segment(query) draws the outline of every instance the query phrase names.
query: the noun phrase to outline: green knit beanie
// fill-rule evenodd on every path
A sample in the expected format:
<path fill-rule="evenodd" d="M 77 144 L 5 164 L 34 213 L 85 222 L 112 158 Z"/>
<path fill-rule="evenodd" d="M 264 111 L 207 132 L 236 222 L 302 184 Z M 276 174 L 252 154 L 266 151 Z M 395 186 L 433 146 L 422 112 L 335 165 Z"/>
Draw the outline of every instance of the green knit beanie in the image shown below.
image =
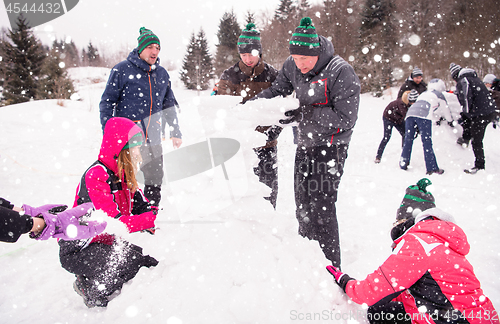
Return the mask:
<path fill-rule="evenodd" d="M 319 36 L 317 35 L 315 27 L 312 25 L 312 21 L 310 17 L 305 17 L 301 19 L 300 24 L 295 30 L 290 40 L 289 45 L 290 55 L 318 56 L 320 52 L 321 48 L 320 47 Z"/>
<path fill-rule="evenodd" d="M 140 133 L 138 133 L 136 134 L 130 138 L 130 139 L 123 148 L 122 150 L 130 148 L 137 146 L 141 146 L 143 141 L 142 134 Z"/>
<path fill-rule="evenodd" d="M 145 28 L 146 27 L 141 27 L 139 31 L 140 32 L 140 36 L 138 38 L 138 52 L 139 54 L 148 46 L 152 44 L 158 44 L 160 47 L 160 41 L 158 37 L 150 30 Z"/>
<path fill-rule="evenodd" d="M 262 52 L 262 47 L 261 43 L 260 32 L 255 29 L 255 24 L 249 22 L 246 27 L 242 32 L 238 39 L 237 47 L 240 54 L 245 53 L 252 53 L 253 50 L 257 50 L 260 55 Z"/>
<path fill-rule="evenodd" d="M 435 207 L 435 200 L 432 194 L 426 190 L 427 186 L 431 185 L 432 183 L 429 179 L 425 178 L 419 180 L 416 185 L 411 185 L 406 189 L 406 193 L 397 212 L 396 220 L 408 219 L 414 217 L 419 213 L 425 210 Z"/>

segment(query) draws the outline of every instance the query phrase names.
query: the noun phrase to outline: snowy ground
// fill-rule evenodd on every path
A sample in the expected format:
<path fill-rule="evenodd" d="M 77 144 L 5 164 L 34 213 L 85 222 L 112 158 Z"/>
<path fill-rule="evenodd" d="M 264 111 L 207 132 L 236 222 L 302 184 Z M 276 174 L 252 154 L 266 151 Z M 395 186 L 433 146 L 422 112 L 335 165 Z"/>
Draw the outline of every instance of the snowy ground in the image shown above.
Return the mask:
<path fill-rule="evenodd" d="M 73 276 L 60 267 L 56 240 L 37 242 L 23 236 L 16 244 L 0 243 L 0 323 L 178 323 L 366 323 L 361 306 L 349 303 L 324 268 L 328 263 L 317 244 L 298 236 L 293 195 L 293 160 L 295 148 L 290 127 L 285 129 L 279 140 L 279 197 L 276 211 L 262 198 L 268 191 L 251 172 L 256 159 L 250 149 L 264 140 L 253 129 L 254 125 L 269 123 L 280 115 L 279 111 L 296 105 L 295 99 L 276 99 L 238 107 L 236 97 L 209 97 L 210 91 L 200 93 L 184 90 L 179 81 L 173 81 L 174 90 L 181 107 L 179 116 L 185 147 L 215 137 L 233 138 L 241 143 L 240 151 L 223 165 L 229 177 L 226 181 L 221 165 L 203 173 L 164 185 L 163 209 L 157 219 L 157 235 L 127 234 L 126 239 L 144 247 L 146 252 L 161 261 L 156 268 L 142 268 L 137 275 L 105 309 L 88 309 L 72 288 Z M 0 195 L 19 205 L 23 203 L 34 205 L 61 203 L 72 205 L 77 184 L 83 172 L 97 157 L 101 135 L 98 106 L 106 78 L 106 69 L 91 68 L 72 70 L 82 101 L 67 101 L 62 108 L 53 100 L 39 101 L 0 108 Z M 372 163 L 382 135 L 382 111 L 398 92 L 394 91 L 381 99 L 362 94 L 359 118 L 350 147 L 344 176 L 341 182 L 337 207 L 341 237 L 343 270 L 356 278 L 362 279 L 384 261 L 391 252 L 389 231 L 406 188 L 426 175 L 420 139 L 415 140 L 410 170 L 399 170 L 400 137 L 395 130 L 380 164 Z M 470 260 L 486 294 L 500 308 L 500 272 L 498 197 L 500 189 L 500 130 L 488 127 L 485 138 L 486 170 L 475 175 L 464 174 L 462 169 L 472 167 L 473 154 L 470 148 L 462 148 L 454 143 L 460 134 L 444 124 L 433 129 L 433 143 L 439 166 L 446 171 L 443 175 L 430 175 L 437 206 L 452 214 L 467 234 L 471 245 Z M 165 141 L 165 151 L 171 151 L 170 143 Z"/>

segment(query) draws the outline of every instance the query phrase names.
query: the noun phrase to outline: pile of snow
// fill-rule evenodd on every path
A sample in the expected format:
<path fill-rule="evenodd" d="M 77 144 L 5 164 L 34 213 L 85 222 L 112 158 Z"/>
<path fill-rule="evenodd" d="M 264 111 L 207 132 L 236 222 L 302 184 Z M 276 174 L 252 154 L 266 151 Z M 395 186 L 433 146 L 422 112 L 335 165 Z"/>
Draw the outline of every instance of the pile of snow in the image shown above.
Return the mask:
<path fill-rule="evenodd" d="M 185 147 L 213 138 L 233 138 L 241 144 L 239 152 L 225 163 L 227 179 L 221 166 L 163 186 L 163 208 L 158 215 L 156 235 L 122 233 L 123 238 L 143 247 L 144 251 L 161 261 L 156 268 L 142 268 L 137 275 L 105 309 L 88 309 L 72 287 L 74 276 L 62 269 L 58 259 L 58 246 L 55 240 L 36 242 L 24 236 L 15 244 L 0 243 L 0 259 L 3 265 L 0 270 L 0 313 L 4 322 L 15 323 L 36 321 L 40 323 L 293 323 L 365 323 L 363 307 L 349 302 L 323 267 L 328 264 L 317 243 L 300 237 L 297 233 L 293 187 L 294 144 L 291 128 L 286 126 L 279 139 L 278 150 L 279 192 L 276 212 L 263 197 L 270 191 L 253 174 L 256 158 L 252 148 L 262 144 L 265 138 L 254 130 L 256 125 L 264 125 L 279 119 L 282 111 L 297 106 L 293 98 L 265 100 L 239 105 L 239 97 L 210 97 L 210 90 L 201 93 L 173 87 L 181 109 L 179 117 Z M 102 135 L 97 106 L 105 84 L 105 77 L 103 82 L 80 87 L 81 101 L 67 101 L 65 108 L 50 100 L 32 102 L 1 108 L 0 113 L 3 124 L 0 130 L 0 195 L 17 204 L 73 203 L 76 186 L 87 167 L 96 160 Z M 397 167 L 402 143 L 398 133 L 394 132 L 380 164 L 373 163 L 378 145 L 382 137 L 382 111 L 394 97 L 375 98 L 362 94 L 359 115 L 340 187 L 337 208 L 341 239 L 343 270 L 359 280 L 377 268 L 391 253 L 389 231 L 406 188 L 426 175 L 420 139 L 415 140 L 410 170 L 404 172 Z M 444 124 L 433 129 L 433 143 L 439 166 L 446 171 L 443 175 L 430 175 L 437 206 L 453 215 L 467 234 L 471 245 L 470 260 L 486 294 L 500 308 L 500 283 L 497 274 L 500 270 L 498 201 L 500 174 L 500 131 L 488 126 L 485 138 L 486 170 L 475 175 L 464 174 L 463 169 L 472 166 L 474 158 L 471 149 L 459 147 L 455 142 L 461 131 Z M 173 150 L 167 140 L 164 144 L 166 156 Z"/>

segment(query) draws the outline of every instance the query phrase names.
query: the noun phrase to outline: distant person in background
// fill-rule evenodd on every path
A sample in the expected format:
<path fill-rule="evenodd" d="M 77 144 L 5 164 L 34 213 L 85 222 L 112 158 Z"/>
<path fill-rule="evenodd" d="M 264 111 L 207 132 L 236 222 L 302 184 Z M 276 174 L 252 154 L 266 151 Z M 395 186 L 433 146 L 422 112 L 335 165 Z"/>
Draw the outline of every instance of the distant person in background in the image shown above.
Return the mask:
<path fill-rule="evenodd" d="M 406 189 L 406 193 L 397 213 L 396 221 L 390 233 L 393 242 L 391 254 L 383 264 L 363 280 L 356 280 L 333 266 L 326 267 L 340 287 L 355 303 L 368 305 L 367 318 L 370 324 L 428 324 L 433 323 L 466 324 L 500 324 L 497 313 L 491 301 L 484 293 L 471 265 L 465 256 L 471 251 L 466 235 L 451 215 L 436 207 L 433 195 L 425 189 L 431 184 L 430 180 L 424 178 Z"/>
<path fill-rule="evenodd" d="M 145 181 L 144 194 L 154 205 L 158 206 L 161 199 L 161 187 L 164 175 L 163 166 L 163 157 L 161 128 L 162 120 L 169 124 L 170 137 L 175 148 L 181 147 L 182 142 L 180 128 L 178 123 L 176 109 L 177 102 L 171 87 L 169 74 L 161 65 L 158 57 L 160 50 L 160 40 L 152 31 L 142 27 L 139 32 L 138 45 L 129 55 L 127 59 L 119 63 L 112 69 L 99 105 L 101 123 L 103 131 L 108 120 L 113 117 L 124 117 L 133 121 L 141 128 L 145 135 L 146 143 L 141 148 L 143 163 L 141 170 L 143 172 Z"/>
<path fill-rule="evenodd" d="M 405 130 L 405 119 L 408 108 L 414 103 L 418 96 L 418 94 L 413 96 L 409 98 L 410 91 L 404 91 L 402 98 L 399 98 L 391 102 L 385 109 L 383 113 L 383 121 L 384 133 L 383 138 L 380 143 L 378 149 L 374 163 L 381 163 L 381 159 L 386 146 L 391 138 L 392 129 L 395 127 L 402 137 L 402 145 L 404 144 Z"/>
<path fill-rule="evenodd" d="M 451 62 L 450 67 L 450 72 L 452 77 L 456 82 L 456 94 L 462 108 L 462 124 L 463 130 L 462 137 L 457 140 L 457 144 L 466 145 L 472 140 L 472 147 L 475 157 L 474 167 L 464 170 L 465 173 L 474 174 L 481 170 L 485 170 L 485 157 L 483 145 L 483 141 L 487 125 L 494 120 L 497 115 L 497 109 L 496 104 L 486 86 L 479 78 L 475 70 L 468 68 L 464 68 Z"/>
<path fill-rule="evenodd" d="M 21 207 L 16 207 L 4 198 L 0 198 L 0 241 L 11 243 L 16 242 L 22 234 L 29 233 L 30 238 L 38 240 L 46 240 L 53 237 L 67 240 L 82 239 L 92 237 L 103 232 L 106 226 L 106 222 L 86 221 L 85 217 L 89 217 L 93 209 L 93 204 L 87 204 L 67 210 L 67 205 L 50 204 L 37 207 L 32 207 L 25 204 Z"/>
<path fill-rule="evenodd" d="M 400 168 L 406 171 L 410 162 L 413 142 L 415 138 L 415 134 L 418 128 L 421 138 L 423 147 L 426 170 L 426 174 L 443 174 L 444 170 L 439 168 L 437 162 L 432 145 L 432 122 L 436 119 L 436 115 L 444 115 L 446 120 L 451 123 L 453 121 L 446 99 L 442 93 L 444 90 L 444 82 L 440 81 L 441 88 L 428 90 L 419 95 L 416 101 L 408 110 L 406 115 L 405 126 L 406 131 L 405 138 L 400 160 Z M 416 89 L 411 91 L 410 96 L 417 95 Z"/>
<path fill-rule="evenodd" d="M 493 126 L 495 129 L 498 127 L 500 116 L 500 79 L 496 78 L 496 76 L 492 74 L 488 74 L 483 78 L 483 82 L 490 92 L 491 95 L 497 107 L 495 116 L 493 120 Z"/>
<path fill-rule="evenodd" d="M 252 98 L 258 93 L 265 89 L 269 88 L 279 72 L 274 67 L 263 61 L 262 56 L 262 46 L 259 32 L 253 23 L 249 23 L 239 36 L 237 46 L 241 60 L 223 72 L 217 87 L 216 94 L 223 95 L 240 96 L 243 103 Z M 278 188 L 277 142 L 278 137 L 282 130 L 279 126 L 271 125 L 273 126 L 257 126 L 256 131 L 263 133 L 267 136 L 266 145 L 254 149 L 259 159 L 258 167 L 254 170 L 260 181 L 272 189 L 270 196 L 265 198 L 269 200 L 275 209 L 276 205 Z"/>
<path fill-rule="evenodd" d="M 489 90 L 491 90 L 492 85 L 494 81 L 496 78 L 496 76 L 492 74 L 488 74 L 483 78 L 483 82 L 488 89 Z"/>
<path fill-rule="evenodd" d="M 427 90 L 427 85 L 423 80 L 423 73 L 421 69 L 417 67 L 415 67 L 412 72 L 411 74 L 401 87 L 398 93 L 398 97 L 396 98 L 401 98 L 404 92 L 407 91 L 416 90 L 419 95 L 423 92 Z"/>

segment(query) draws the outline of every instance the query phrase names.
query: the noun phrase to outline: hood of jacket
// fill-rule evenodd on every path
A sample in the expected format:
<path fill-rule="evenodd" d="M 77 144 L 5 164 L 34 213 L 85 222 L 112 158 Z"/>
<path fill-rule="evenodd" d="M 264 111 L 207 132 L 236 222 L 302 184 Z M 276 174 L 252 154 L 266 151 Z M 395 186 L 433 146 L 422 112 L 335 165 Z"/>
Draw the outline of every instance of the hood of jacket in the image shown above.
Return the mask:
<path fill-rule="evenodd" d="M 160 65 L 160 61 L 159 56 L 156 61 L 154 65 L 149 65 L 147 62 L 140 58 L 137 47 L 135 49 L 130 52 L 127 58 L 127 62 L 128 61 L 142 70 L 146 72 L 150 71 L 151 70 L 156 70 L 156 68 Z"/>
<path fill-rule="evenodd" d="M 309 74 L 316 75 L 324 69 L 328 64 L 331 60 L 335 52 L 334 51 L 334 47 L 331 41 L 330 41 L 323 36 L 319 36 L 320 44 L 320 53 L 318 57 L 318 60 L 312 70 L 306 73 L 306 75 Z"/>
<path fill-rule="evenodd" d="M 477 75 L 476 71 L 470 68 L 462 68 L 459 73 L 458 78 L 469 77 L 477 77 Z"/>
<path fill-rule="evenodd" d="M 397 244 L 407 235 L 413 234 L 418 235 L 425 235 L 433 237 L 442 242 L 452 250 L 464 256 L 468 254 L 471 249 L 466 236 L 462 229 L 457 225 L 455 223 L 454 217 L 438 208 L 431 208 L 422 212 L 415 217 L 415 224 L 403 235 L 394 242 Z M 432 217 L 435 219 L 428 219 L 428 217 Z"/>
<path fill-rule="evenodd" d="M 100 150 L 98 160 L 104 164 L 116 174 L 118 173 L 118 167 L 117 162 L 118 156 L 122 149 L 133 136 L 139 133 L 144 137 L 142 130 L 134 122 L 127 118 L 119 117 L 114 117 L 107 121 L 105 126 Z"/>

